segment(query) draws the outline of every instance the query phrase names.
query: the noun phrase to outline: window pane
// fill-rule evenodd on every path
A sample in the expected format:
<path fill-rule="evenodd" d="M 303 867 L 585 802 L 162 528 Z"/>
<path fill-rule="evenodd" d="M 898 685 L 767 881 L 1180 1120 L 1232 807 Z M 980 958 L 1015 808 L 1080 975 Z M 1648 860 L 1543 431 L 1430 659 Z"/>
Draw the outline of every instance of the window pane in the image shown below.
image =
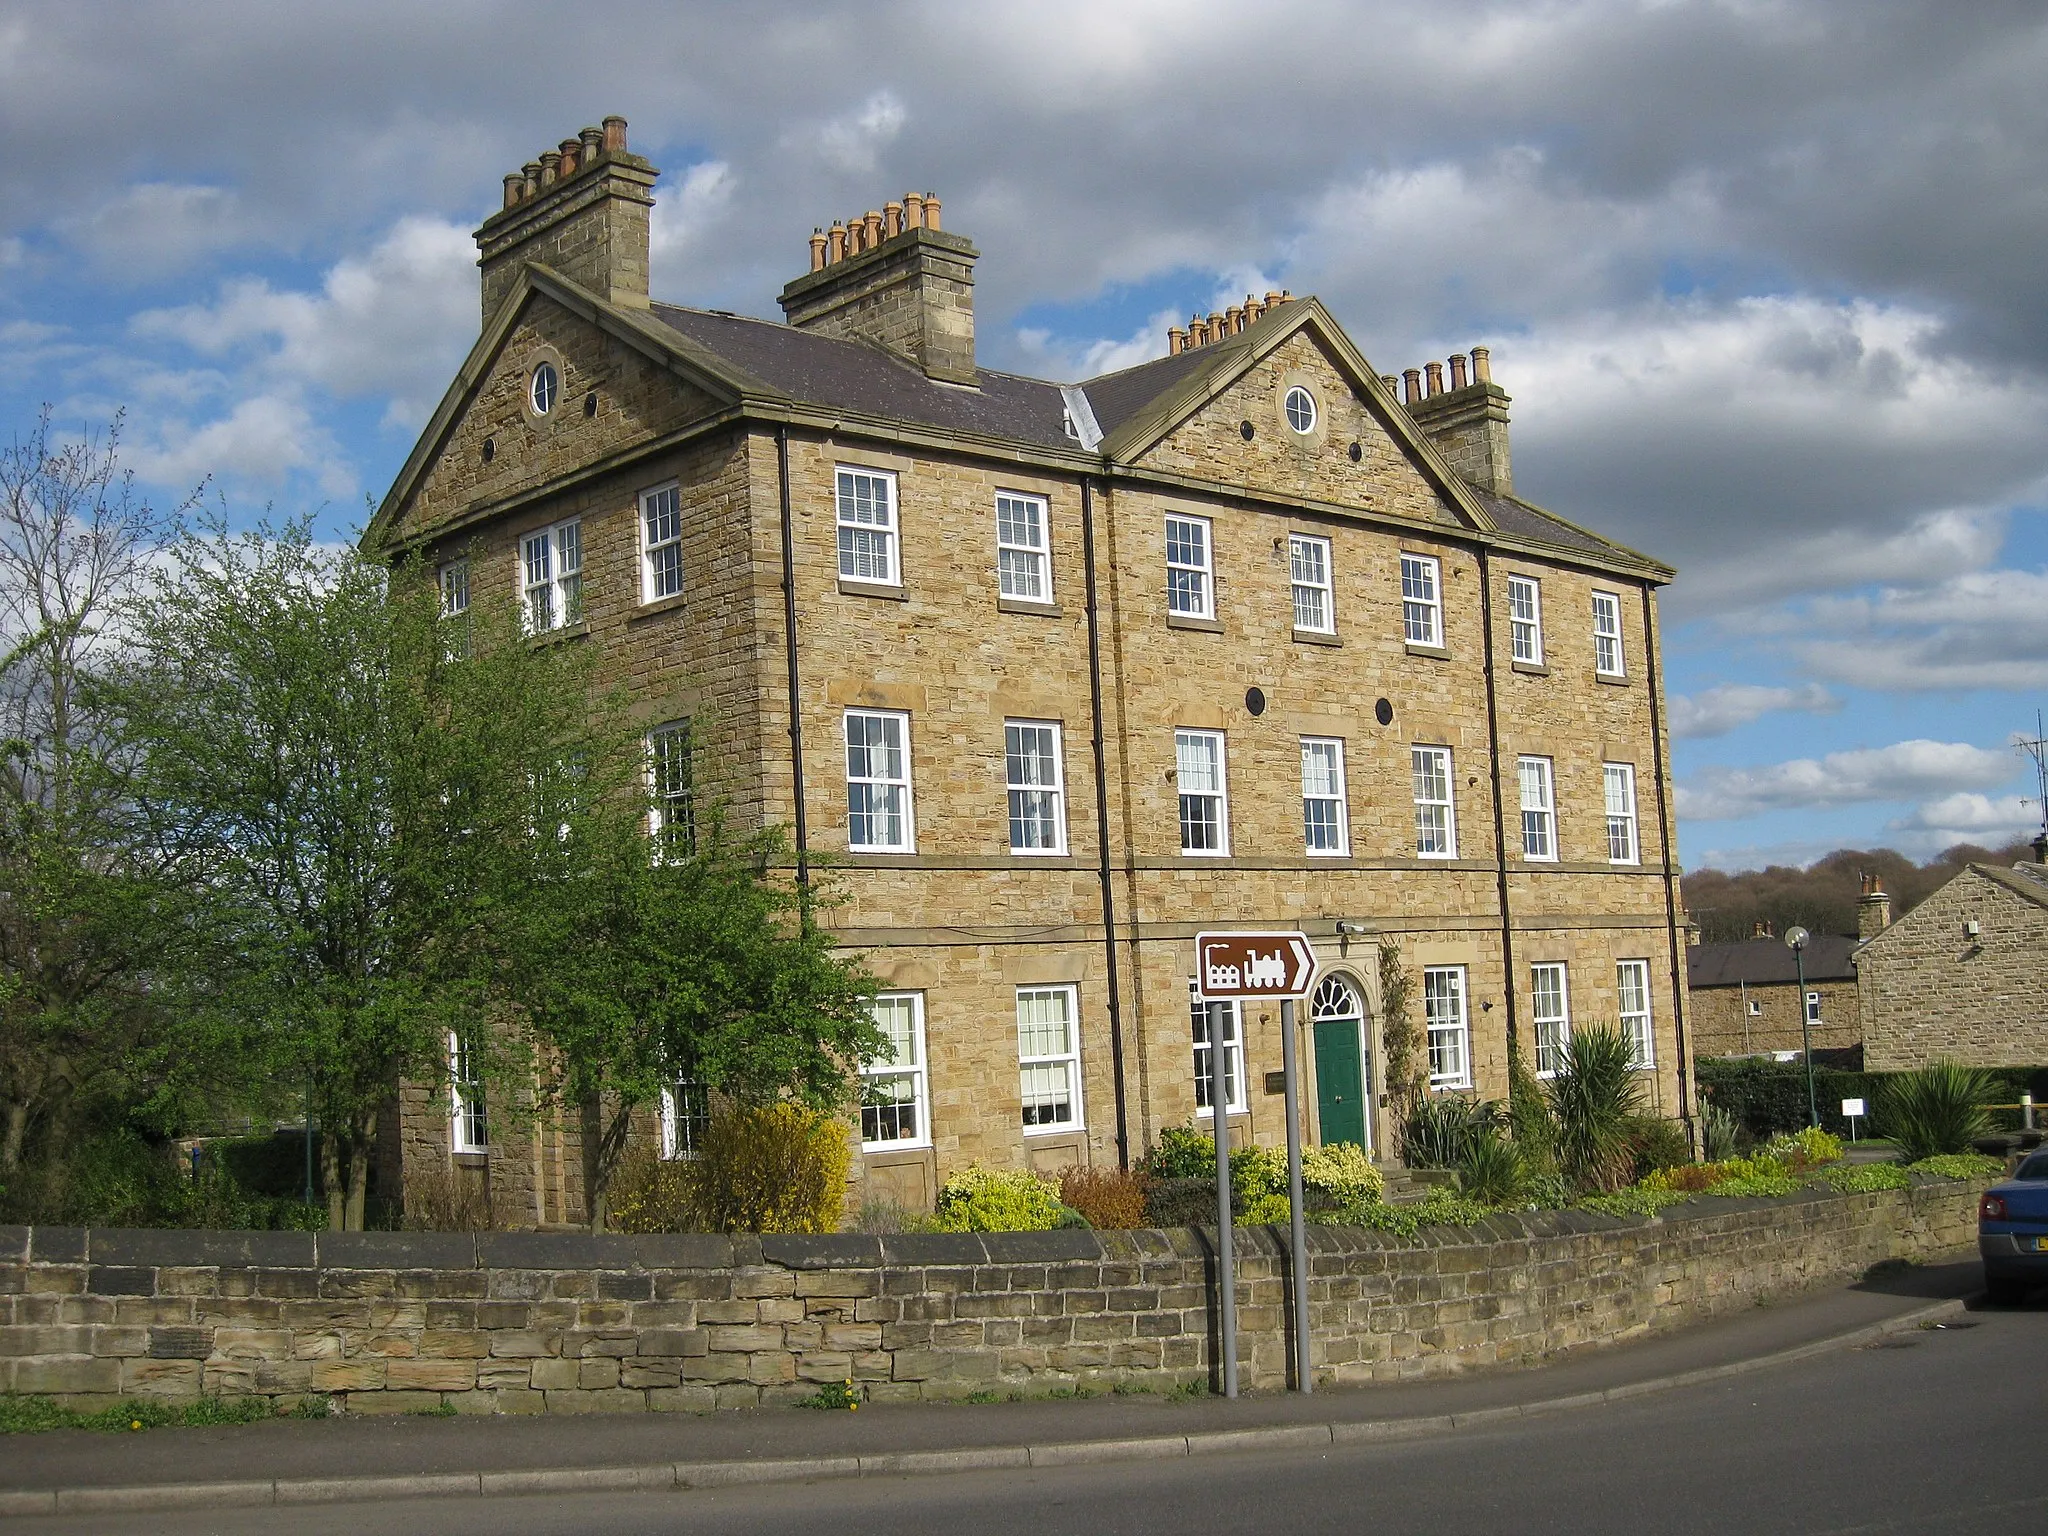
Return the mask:
<path fill-rule="evenodd" d="M 1565 966 L 1557 964 L 1532 966 L 1532 1013 L 1536 1027 L 1537 1057 L 1536 1068 L 1539 1074 L 1553 1074 L 1561 1069 L 1565 1046 L 1569 1038 L 1569 1023 L 1566 993 Z"/>
<path fill-rule="evenodd" d="M 1222 752 L 1223 739 L 1219 733 L 1183 731 L 1176 733 L 1177 776 L 1182 848 L 1184 852 L 1222 852 L 1225 845 Z"/>
<path fill-rule="evenodd" d="M 893 481 L 889 476 L 841 469 L 837 473 L 838 546 L 841 576 L 893 585 L 896 580 L 893 558 Z"/>
<path fill-rule="evenodd" d="M 1244 1070 L 1241 1050 L 1239 1005 L 1233 1001 L 1221 1005 L 1223 1017 L 1224 1068 L 1227 1112 L 1241 1112 L 1244 1108 Z M 1190 993 L 1190 1019 L 1193 1038 L 1196 1102 L 1198 1110 L 1208 1111 L 1211 1107 L 1210 1080 L 1211 1070 L 1208 1007 L 1191 986 Z"/>
<path fill-rule="evenodd" d="M 1342 852 L 1344 847 L 1344 788 L 1341 743 L 1333 739 L 1304 738 L 1301 743 L 1304 832 L 1306 847 L 1310 852 Z"/>
<path fill-rule="evenodd" d="M 1207 618 L 1210 609 L 1209 586 L 1209 531 L 1207 523 L 1198 519 L 1168 517 L 1166 521 L 1166 547 L 1169 613 Z"/>
<path fill-rule="evenodd" d="M 1015 851 L 1057 851 L 1064 843 L 1057 727 L 1052 726 L 1005 722 L 1006 778 L 1010 827 L 1010 847 Z"/>
<path fill-rule="evenodd" d="M 1461 967 L 1427 968 L 1424 973 L 1424 1000 L 1432 1087 L 1469 1087 L 1468 1030 L 1465 1009 L 1465 970 Z"/>

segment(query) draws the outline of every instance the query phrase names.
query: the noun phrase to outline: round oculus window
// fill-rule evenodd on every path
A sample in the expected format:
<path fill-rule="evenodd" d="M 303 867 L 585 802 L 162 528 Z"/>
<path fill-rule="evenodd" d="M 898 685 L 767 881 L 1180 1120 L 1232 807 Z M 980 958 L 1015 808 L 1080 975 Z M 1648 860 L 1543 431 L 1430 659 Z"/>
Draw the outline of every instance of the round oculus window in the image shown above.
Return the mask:
<path fill-rule="evenodd" d="M 545 415 L 550 412 L 559 395 L 560 382 L 557 368 L 551 362 L 543 362 L 535 367 L 530 380 L 530 402 L 536 415 Z"/>
<path fill-rule="evenodd" d="M 1289 389 L 1284 399 L 1284 411 L 1290 427 L 1299 434 L 1305 435 L 1313 431 L 1317 420 L 1316 406 L 1313 398 L 1307 390 L 1299 385 Z"/>

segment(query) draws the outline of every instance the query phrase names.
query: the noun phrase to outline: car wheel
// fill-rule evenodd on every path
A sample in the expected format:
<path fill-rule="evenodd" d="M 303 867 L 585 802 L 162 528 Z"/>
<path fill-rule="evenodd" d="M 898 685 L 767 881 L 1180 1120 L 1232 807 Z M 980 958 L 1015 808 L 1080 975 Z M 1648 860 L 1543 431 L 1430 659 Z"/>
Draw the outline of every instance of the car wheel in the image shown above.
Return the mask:
<path fill-rule="evenodd" d="M 1988 1298 L 1993 1304 L 2001 1306 L 2016 1306 L 2025 1301 L 2029 1287 L 2025 1282 L 2007 1277 L 1986 1276 L 1986 1290 Z"/>

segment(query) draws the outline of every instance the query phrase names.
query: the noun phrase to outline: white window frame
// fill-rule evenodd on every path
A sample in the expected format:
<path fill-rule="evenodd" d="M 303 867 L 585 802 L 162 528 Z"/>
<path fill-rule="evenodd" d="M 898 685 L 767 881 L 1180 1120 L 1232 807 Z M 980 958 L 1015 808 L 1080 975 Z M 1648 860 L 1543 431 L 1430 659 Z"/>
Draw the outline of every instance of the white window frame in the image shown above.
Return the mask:
<path fill-rule="evenodd" d="M 1455 800 L 1455 763 L 1450 747 L 1426 744 L 1412 744 L 1411 749 L 1411 781 L 1416 817 L 1416 857 L 1454 860 L 1457 856 L 1457 824 Z M 1429 848 L 1435 828 L 1429 825 L 1427 813 L 1441 809 L 1443 844 L 1442 848 Z M 1434 785 L 1424 783 L 1425 772 L 1436 778 L 1440 772 L 1443 792 L 1441 798 L 1424 793 Z M 1436 771 L 1424 768 L 1424 757 L 1431 759 Z"/>
<path fill-rule="evenodd" d="M 1810 1025 L 1822 1023 L 1822 1010 L 1823 994 L 1816 990 L 1808 990 L 1805 995 L 1806 1022 Z"/>
<path fill-rule="evenodd" d="M 1310 857 L 1342 857 L 1349 855 L 1348 792 L 1345 764 L 1345 744 L 1342 738 L 1305 736 L 1300 739 L 1302 778 L 1304 850 Z M 1317 846 L 1314 833 L 1320 828 L 1310 812 L 1318 805 L 1334 808 L 1335 843 L 1330 847 Z M 1328 765 L 1334 769 L 1333 785 L 1311 785 L 1311 755 L 1328 749 Z"/>
<path fill-rule="evenodd" d="M 1298 435 L 1305 436 L 1313 434 L 1319 420 L 1319 408 L 1312 392 L 1300 385 L 1293 385 L 1288 388 L 1283 397 L 1283 415 L 1290 429 Z M 1305 424 L 1296 420 L 1295 404 L 1297 395 L 1305 406 L 1307 419 Z"/>
<path fill-rule="evenodd" d="M 931 1146 L 930 1101 L 925 1021 L 925 997 L 922 991 L 879 992 L 874 999 L 875 1005 L 909 1003 L 911 1061 L 896 1059 L 864 1065 L 859 1073 L 864 1086 L 860 1119 L 863 1151 L 909 1150 Z M 910 1104 L 915 1118 L 914 1134 L 908 1137 L 869 1138 L 870 1110 L 879 1107 L 866 1104 L 865 1084 L 884 1080 L 909 1082 L 910 1096 L 888 1102 Z"/>
<path fill-rule="evenodd" d="M 1230 849 L 1230 827 L 1228 797 L 1227 739 L 1224 731 L 1191 728 L 1175 728 L 1175 769 L 1182 856 L 1187 857 L 1228 857 Z M 1186 785 L 1184 747 L 1191 747 L 1198 740 L 1214 742 L 1215 783 L 1212 789 L 1199 790 L 1190 795 Z M 1217 847 L 1191 848 L 1188 844 L 1188 823 L 1186 802 L 1193 798 L 1214 800 Z"/>
<path fill-rule="evenodd" d="M 1593 628 L 1596 674 L 1607 677 L 1621 677 L 1626 675 L 1621 620 L 1621 600 L 1618 593 L 1596 589 L 1592 592 Z"/>
<path fill-rule="evenodd" d="M 1467 967 L 1460 965 L 1424 967 L 1423 984 L 1426 1043 L 1430 1089 L 1438 1091 L 1472 1087 Z"/>
<path fill-rule="evenodd" d="M 1442 600 L 1441 562 L 1437 557 L 1404 551 L 1400 555 L 1400 567 L 1404 638 L 1407 644 L 1440 649 L 1444 647 Z"/>
<path fill-rule="evenodd" d="M 838 562 L 840 579 L 871 585 L 901 587 L 898 481 L 895 472 L 856 465 L 835 466 L 835 514 Z"/>
<path fill-rule="evenodd" d="M 1301 633 L 1335 634 L 1332 543 L 1328 537 L 1292 532 L 1289 536 L 1290 586 L 1293 610 L 1293 628 Z"/>
<path fill-rule="evenodd" d="M 1530 861 L 1556 862 L 1559 857 L 1553 761 L 1548 756 L 1522 755 L 1517 759 L 1517 776 L 1520 798 L 1523 858 Z"/>
<path fill-rule="evenodd" d="M 489 1150 L 488 1113 L 482 1077 L 475 1069 L 473 1048 L 458 1030 L 450 1030 L 447 1034 L 450 1098 L 451 1148 L 454 1153 L 484 1153 Z"/>
<path fill-rule="evenodd" d="M 848 800 L 848 847 L 850 852 L 915 853 L 914 795 L 912 785 L 911 724 L 908 712 L 870 709 L 847 709 L 844 715 L 843 732 Z M 900 819 L 902 836 L 899 842 L 855 841 L 855 826 L 864 814 L 871 823 L 885 821 L 890 813 L 861 812 L 856 790 L 864 788 L 871 794 L 876 790 L 901 792 Z M 901 763 L 900 777 L 873 773 L 872 752 L 890 750 L 886 740 L 878 749 L 864 741 L 856 746 L 853 730 L 855 720 L 893 722 L 898 732 Z M 868 773 L 855 775 L 853 755 L 858 750 L 870 756 Z"/>
<path fill-rule="evenodd" d="M 457 618 L 466 614 L 470 604 L 470 566 L 467 557 L 444 562 L 438 569 L 439 613 L 442 618 Z"/>
<path fill-rule="evenodd" d="M 640 491 L 638 499 L 642 557 L 642 603 L 649 603 L 683 595 L 684 585 L 682 557 L 682 533 L 679 482 L 673 481 Z"/>
<path fill-rule="evenodd" d="M 1059 721 L 1009 719 L 1004 721 L 1004 751 L 1007 821 L 1010 853 L 1021 856 L 1060 856 L 1068 852 L 1063 757 L 1063 732 Z M 1037 783 L 1031 776 L 1032 760 L 1039 756 L 1033 751 L 1028 758 L 1016 738 L 1028 733 L 1048 733 L 1050 738 L 1050 781 Z M 1019 845 L 1018 834 L 1023 827 L 1049 821 L 1053 840 L 1043 846 Z M 1020 801 L 1024 796 L 1050 809 L 1019 817 Z"/>
<path fill-rule="evenodd" d="M 1554 1078 L 1562 1061 L 1562 1054 L 1571 1037 L 1568 966 L 1563 962 L 1542 962 L 1531 965 L 1531 997 L 1532 1036 L 1536 1045 L 1536 1076 L 1545 1079 Z M 1543 980 L 1547 976 L 1555 976 L 1556 1012 L 1540 1011 L 1545 1004 Z"/>
<path fill-rule="evenodd" d="M 1186 514 L 1166 514 L 1164 544 L 1167 575 L 1167 608 L 1169 616 L 1198 619 L 1213 619 L 1215 610 L 1213 526 L 1209 518 Z M 1186 553 L 1187 533 L 1181 533 L 1182 558 L 1175 559 L 1176 528 L 1195 530 L 1200 541 L 1199 560 L 1191 562 Z M 1183 605 L 1189 596 L 1196 600 L 1195 606 Z"/>
<path fill-rule="evenodd" d="M 1512 574 L 1508 579 L 1508 597 L 1512 662 L 1541 667 L 1544 663 L 1540 582 L 1536 578 Z"/>
<path fill-rule="evenodd" d="M 1074 1133 L 1085 1129 L 1080 1060 L 1080 1024 L 1077 986 L 1072 983 L 1017 987 L 1015 991 L 1020 1081 L 1020 1123 L 1026 1137 Z M 1024 1009 L 1027 998 L 1060 997 L 1066 1024 L 1066 1049 L 1057 1053 L 1026 1054 Z M 1032 1086 L 1032 1073 L 1064 1069 L 1069 1116 L 1066 1120 L 1035 1124 L 1030 1121 L 1035 1096 L 1048 1104 L 1057 1103 L 1057 1096 L 1037 1093 Z"/>
<path fill-rule="evenodd" d="M 1632 1069 L 1651 1070 L 1655 1064 L 1652 998 L 1650 983 L 1650 962 L 1646 959 L 1623 959 L 1616 962 L 1617 1015 L 1622 1033 L 1630 1044 Z"/>
<path fill-rule="evenodd" d="M 1221 1005 L 1226 1010 L 1223 1037 L 1226 1098 L 1226 1116 L 1247 1113 L 1247 1073 L 1243 1043 L 1242 1003 L 1231 999 Z M 1198 1116 L 1213 1116 L 1209 1099 L 1210 1069 L 1207 1004 L 1201 997 L 1193 980 L 1189 984 L 1191 1038 L 1194 1064 L 1196 1112 Z"/>
<path fill-rule="evenodd" d="M 680 1079 L 660 1090 L 660 1157 L 669 1161 L 694 1159 L 700 1149 L 697 1143 L 710 1118 L 709 1090 L 707 1085 L 693 1080 Z"/>
<path fill-rule="evenodd" d="M 999 490 L 995 498 L 999 596 L 1013 600 L 1049 604 L 1054 601 L 1050 548 L 1048 499 L 1039 495 Z M 1035 586 L 1036 590 L 1022 590 L 1026 585 Z"/>
<path fill-rule="evenodd" d="M 560 370 L 551 361 L 542 360 L 530 371 L 528 387 L 528 402 L 533 414 L 543 417 L 551 413 L 553 406 L 559 401 L 562 383 Z"/>
<path fill-rule="evenodd" d="M 1634 764 L 1604 762 L 1602 778 L 1609 862 L 1614 865 L 1638 865 L 1641 861 L 1641 855 Z"/>
<path fill-rule="evenodd" d="M 546 633 L 580 624 L 583 618 L 583 557 L 580 518 L 571 518 L 526 532 L 520 538 L 515 556 L 522 599 L 522 620 L 529 635 Z"/>
<path fill-rule="evenodd" d="M 649 730 L 646 740 L 649 793 L 649 836 L 660 858 L 678 851 L 686 858 L 695 852 L 693 748 L 691 721 L 685 719 L 663 723 Z M 674 770 L 680 764 L 680 781 Z"/>

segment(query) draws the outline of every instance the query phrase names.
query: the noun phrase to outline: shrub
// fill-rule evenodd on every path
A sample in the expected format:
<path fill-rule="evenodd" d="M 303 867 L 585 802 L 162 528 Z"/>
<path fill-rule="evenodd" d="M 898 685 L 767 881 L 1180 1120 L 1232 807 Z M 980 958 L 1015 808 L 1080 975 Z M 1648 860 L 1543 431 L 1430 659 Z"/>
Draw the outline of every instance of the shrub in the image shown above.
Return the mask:
<path fill-rule="evenodd" d="M 1207 1178 L 1153 1178 L 1149 1180 L 1146 1201 L 1146 1224 L 1153 1227 L 1214 1226 L 1217 1219 L 1217 1187 L 1213 1175 Z M 1233 1199 L 1233 1215 L 1240 1211 L 1240 1203 Z"/>
<path fill-rule="evenodd" d="M 1246 1203 L 1241 1220 L 1248 1225 L 1289 1225 L 1292 1219 L 1292 1205 L 1285 1192 L 1272 1192 L 1259 1195 Z"/>
<path fill-rule="evenodd" d="M 1511 1142 L 1495 1133 L 1471 1137 L 1467 1142 L 1458 1169 L 1459 1190 L 1465 1197 L 1485 1204 L 1502 1205 L 1513 1202 L 1521 1192 L 1522 1170 L 1519 1155 Z"/>
<path fill-rule="evenodd" d="M 1276 1194 L 1285 1195 L 1288 1188 L 1288 1168 L 1285 1153 L 1279 1149 L 1254 1145 L 1234 1149 L 1229 1156 L 1234 1211 L 1264 1196 Z"/>
<path fill-rule="evenodd" d="M 1702 1110 L 1701 1119 L 1703 1150 L 1708 1161 L 1719 1161 L 1735 1157 L 1740 1151 L 1739 1141 L 1741 1128 L 1735 1116 L 1717 1104 L 1708 1103 Z"/>
<path fill-rule="evenodd" d="M 1213 1138 L 1190 1125 L 1166 1128 L 1162 1131 L 1158 1142 L 1140 1163 L 1140 1169 L 1154 1179 L 1213 1178 L 1215 1173 L 1215 1150 Z"/>
<path fill-rule="evenodd" d="M 1383 1176 L 1364 1149 L 1353 1143 L 1345 1142 L 1305 1148 L 1301 1154 L 1305 1200 L 1311 1191 L 1326 1197 L 1329 1202 L 1339 1206 L 1375 1202 L 1382 1198 L 1384 1185 Z"/>
<path fill-rule="evenodd" d="M 1150 1181 L 1143 1173 L 1108 1167 L 1097 1169 L 1074 1165 L 1064 1170 L 1059 1183 L 1059 1198 L 1065 1205 L 1079 1211 L 1094 1229 L 1125 1230 L 1144 1227 L 1147 1216 L 1146 1199 Z"/>
<path fill-rule="evenodd" d="M 1683 1128 L 1677 1121 L 1656 1115 L 1637 1116 L 1630 1124 L 1627 1131 L 1633 1174 L 1638 1179 L 1656 1170 L 1689 1164 L 1693 1160 L 1691 1148 Z"/>
<path fill-rule="evenodd" d="M 640 1148 L 625 1153 L 613 1173 L 607 1190 L 612 1230 L 625 1233 L 658 1233 L 688 1230 L 694 1221 L 686 1163 L 662 1159 L 650 1149 Z M 412 1188 L 409 1183 L 407 1209 L 409 1219 L 413 1210 Z"/>
<path fill-rule="evenodd" d="M 1617 1216 L 1638 1215 L 1653 1216 L 1670 1206 L 1682 1203 L 1691 1197 L 1688 1192 L 1676 1189 L 1653 1187 L 1639 1184 L 1614 1192 L 1589 1196 L 1578 1202 L 1582 1207 Z"/>
<path fill-rule="evenodd" d="M 1356 1206 L 1311 1213 L 1308 1219 L 1322 1225 L 1357 1226 L 1393 1232 L 1404 1237 L 1413 1237 L 1421 1228 L 1429 1226 L 1470 1226 L 1490 1215 L 1491 1208 L 1444 1187 L 1435 1187 L 1422 1201 L 1409 1205 L 1392 1205 L 1382 1202 L 1370 1202 Z"/>
<path fill-rule="evenodd" d="M 1624 1034 L 1614 1024 L 1596 1023 L 1579 1028 L 1565 1045 L 1561 1067 L 1549 1085 L 1547 1100 L 1556 1128 L 1556 1148 L 1560 1172 L 1577 1188 L 1599 1192 L 1612 1191 L 1626 1183 L 1633 1166 L 1629 1129 L 1642 1110 L 1642 1090 L 1632 1065 L 1633 1048 Z"/>
<path fill-rule="evenodd" d="M 1790 1171 L 1799 1172 L 1839 1162 L 1844 1154 L 1841 1139 L 1824 1130 L 1810 1126 L 1790 1135 L 1774 1139 L 1765 1149 L 1765 1153 L 1781 1163 Z"/>
<path fill-rule="evenodd" d="M 1062 1220 L 1068 1208 L 1061 1203 L 1059 1188 L 1051 1180 L 1028 1169 L 994 1169 L 977 1163 L 949 1178 L 941 1188 L 936 1203 L 936 1229 L 954 1232 L 1049 1231 L 1066 1223 Z"/>
<path fill-rule="evenodd" d="M 889 1198 L 869 1198 L 862 1202 L 848 1229 L 856 1234 L 887 1235 L 929 1230 L 931 1218 Z"/>
<path fill-rule="evenodd" d="M 1825 1170 L 1821 1177 L 1829 1186 L 1840 1192 L 1855 1193 L 1910 1187 L 1912 1181 L 1903 1167 L 1895 1163 L 1873 1163 L 1857 1165 L 1838 1164 Z"/>
<path fill-rule="evenodd" d="M 720 1107 L 704 1129 L 696 1157 L 676 1165 L 683 1173 L 684 1205 L 692 1226 L 703 1231 L 815 1233 L 837 1231 L 851 1154 L 842 1120 L 790 1104 Z"/>
<path fill-rule="evenodd" d="M 1401 1149 L 1404 1165 L 1413 1168 L 1457 1168 L 1467 1145 L 1476 1136 L 1498 1134 L 1504 1115 L 1496 1101 L 1470 1101 L 1454 1095 L 1425 1095 L 1411 1100 L 1401 1131 Z"/>
<path fill-rule="evenodd" d="M 1982 1105 L 1990 1101 L 1997 1087 L 1986 1073 L 1948 1061 L 1937 1061 L 1917 1071 L 1896 1074 L 1883 1082 L 1875 1107 L 1877 1125 L 1898 1145 L 1902 1159 L 1910 1164 L 1936 1155 L 1967 1153 L 1973 1140 L 1987 1133 L 1990 1121 Z"/>
<path fill-rule="evenodd" d="M 1907 1164 L 1907 1172 L 1946 1179 L 1978 1180 L 2002 1175 L 2006 1166 L 2003 1159 L 1967 1152 L 1956 1154 L 1939 1154 L 1919 1159 Z"/>

